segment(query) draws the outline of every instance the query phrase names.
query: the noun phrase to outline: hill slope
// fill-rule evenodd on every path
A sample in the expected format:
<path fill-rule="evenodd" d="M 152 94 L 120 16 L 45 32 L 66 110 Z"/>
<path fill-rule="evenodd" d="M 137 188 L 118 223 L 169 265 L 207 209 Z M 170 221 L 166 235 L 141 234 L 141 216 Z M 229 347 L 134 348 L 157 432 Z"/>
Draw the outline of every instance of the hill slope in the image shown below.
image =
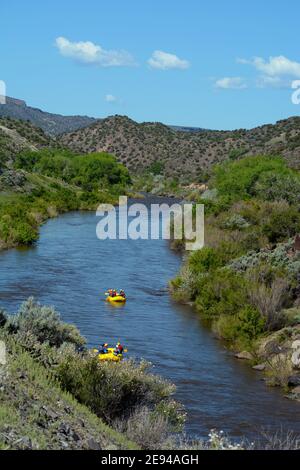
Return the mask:
<path fill-rule="evenodd" d="M 236 158 L 242 155 L 265 153 L 280 153 L 288 160 L 291 166 L 300 167 L 300 117 L 294 117 L 278 122 L 273 125 L 266 125 L 249 130 L 223 131 L 203 130 L 189 132 L 189 130 L 181 131 L 159 123 L 138 123 L 125 116 L 112 116 L 97 122 L 88 127 L 61 136 L 60 141 L 73 150 L 81 152 L 106 151 L 115 154 L 120 161 L 128 166 L 133 171 L 140 172 L 156 161 L 164 162 L 165 174 L 179 177 L 182 175 L 196 177 L 216 163 L 229 157 Z"/>
<path fill-rule="evenodd" d="M 57 114 L 48 113 L 36 108 L 28 106 L 25 101 L 7 97 L 5 106 L 0 104 L 0 117 L 8 117 L 25 121 L 29 121 L 36 126 L 40 127 L 46 133 L 53 136 L 66 132 L 70 132 L 79 128 L 87 126 L 96 121 L 97 119 L 86 116 L 64 116 Z"/>
<path fill-rule="evenodd" d="M 15 156 L 19 152 L 25 149 L 36 150 L 43 147 L 53 146 L 57 146 L 56 141 L 45 134 L 40 128 L 36 127 L 29 122 L 25 122 L 20 120 L 16 120 L 9 118 L 0 118 L 0 164 L 9 160 Z"/>

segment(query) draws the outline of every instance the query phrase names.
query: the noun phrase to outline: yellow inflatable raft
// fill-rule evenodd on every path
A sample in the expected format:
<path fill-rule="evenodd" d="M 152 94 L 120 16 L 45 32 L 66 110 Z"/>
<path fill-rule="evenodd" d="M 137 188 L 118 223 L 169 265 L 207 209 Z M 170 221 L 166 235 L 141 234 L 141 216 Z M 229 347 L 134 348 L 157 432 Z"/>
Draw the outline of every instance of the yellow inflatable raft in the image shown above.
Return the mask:
<path fill-rule="evenodd" d="M 93 353 L 97 354 L 98 360 L 102 362 L 102 361 L 106 361 L 119 362 L 123 359 L 123 354 L 121 354 L 115 355 L 113 351 L 114 351 L 114 348 L 108 348 L 108 353 L 104 354 L 100 354 L 98 350 L 96 349 L 92 349 Z"/>
<path fill-rule="evenodd" d="M 108 295 L 106 298 L 107 301 L 113 303 L 124 303 L 126 302 L 126 298 L 124 298 L 124 297 L 120 295 L 115 295 L 117 296 L 112 297 Z"/>

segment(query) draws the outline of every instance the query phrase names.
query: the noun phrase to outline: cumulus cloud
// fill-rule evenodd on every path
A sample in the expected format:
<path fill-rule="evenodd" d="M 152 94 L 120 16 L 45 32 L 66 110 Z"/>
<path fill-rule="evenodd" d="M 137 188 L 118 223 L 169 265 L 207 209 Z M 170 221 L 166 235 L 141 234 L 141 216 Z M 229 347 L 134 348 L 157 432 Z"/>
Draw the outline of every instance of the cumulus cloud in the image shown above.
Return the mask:
<path fill-rule="evenodd" d="M 73 42 L 64 37 L 57 37 L 55 43 L 60 53 L 65 57 L 71 58 L 79 62 L 87 64 L 96 65 L 104 67 L 123 66 L 131 66 L 136 64 L 132 56 L 129 52 L 122 50 L 106 50 L 90 41 Z"/>
<path fill-rule="evenodd" d="M 187 69 L 190 65 L 188 61 L 180 58 L 174 54 L 169 53 L 157 50 L 152 53 L 152 55 L 148 61 L 151 68 L 164 70 L 175 69 Z"/>
<path fill-rule="evenodd" d="M 237 59 L 238 63 L 251 65 L 261 74 L 256 79 L 256 86 L 260 88 L 272 87 L 273 88 L 289 88 L 293 79 L 296 78 L 300 78 L 300 62 L 293 61 L 282 55 L 279 56 L 271 57 L 267 60 L 261 57 L 255 57 L 249 60 L 247 59 Z"/>
<path fill-rule="evenodd" d="M 117 97 L 111 94 L 106 94 L 105 97 L 105 101 L 109 103 L 115 103 L 119 101 Z"/>
<path fill-rule="evenodd" d="M 218 79 L 215 83 L 215 87 L 221 89 L 243 89 L 247 88 L 247 84 L 246 84 L 244 79 L 240 77 L 225 77 Z"/>
<path fill-rule="evenodd" d="M 253 66 L 260 72 L 261 72 L 267 76 L 275 77 L 280 76 L 300 77 L 300 63 L 289 59 L 286 57 L 281 55 L 281 56 L 270 57 L 266 60 L 260 57 L 255 57 L 250 60 L 242 59 L 238 59 L 238 62 L 244 64 L 249 64 Z"/>

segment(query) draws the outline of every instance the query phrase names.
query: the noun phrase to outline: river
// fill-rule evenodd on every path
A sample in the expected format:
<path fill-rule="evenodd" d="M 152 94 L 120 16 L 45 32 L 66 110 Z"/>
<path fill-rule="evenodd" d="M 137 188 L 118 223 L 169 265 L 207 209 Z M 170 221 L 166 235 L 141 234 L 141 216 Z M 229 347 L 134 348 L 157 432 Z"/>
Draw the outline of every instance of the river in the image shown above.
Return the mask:
<path fill-rule="evenodd" d="M 299 412 L 300 404 L 284 398 L 280 390 L 267 388 L 259 374 L 244 363 L 235 359 L 201 322 L 192 308 L 174 303 L 167 292 L 168 281 L 177 274 L 182 261 L 181 257 L 170 250 L 166 240 L 98 240 L 96 236 L 96 225 L 99 219 L 92 212 L 72 212 L 49 221 L 41 227 L 40 239 L 33 247 L 26 249 L 14 249 L 0 253 L 0 306 L 14 313 L 22 302 L 31 295 L 46 304 L 55 306 L 65 321 L 76 324 L 91 346 L 107 341 L 113 344 L 119 339 L 128 347 L 128 357 L 144 358 L 153 364 L 153 371 L 175 383 L 177 387 L 176 398 L 184 404 L 187 412 L 186 430 L 189 435 L 205 437 L 213 427 L 228 432 L 234 439 L 244 435 L 252 440 L 262 428 L 274 431 L 282 428 L 300 432 Z M 109 287 L 124 288 L 128 295 L 126 306 L 116 307 L 104 302 L 104 293 Z"/>

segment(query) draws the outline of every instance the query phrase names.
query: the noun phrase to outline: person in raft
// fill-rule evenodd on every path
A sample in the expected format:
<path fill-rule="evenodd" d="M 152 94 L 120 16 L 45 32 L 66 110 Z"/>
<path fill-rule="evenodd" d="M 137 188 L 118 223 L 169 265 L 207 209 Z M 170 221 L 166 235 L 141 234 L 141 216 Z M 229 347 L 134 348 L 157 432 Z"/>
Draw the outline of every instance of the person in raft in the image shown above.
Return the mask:
<path fill-rule="evenodd" d="M 123 297 L 124 298 L 126 298 L 126 295 L 124 290 L 122 289 L 121 288 L 119 295 Z"/>
<path fill-rule="evenodd" d="M 115 297 L 117 295 L 117 291 L 114 289 L 108 289 L 108 295 L 111 297 Z"/>
<path fill-rule="evenodd" d="M 115 347 L 114 352 L 115 355 L 118 355 L 123 353 L 124 347 L 120 344 L 122 343 L 118 342 Z"/>
<path fill-rule="evenodd" d="M 101 346 L 100 350 L 99 351 L 100 354 L 107 354 L 108 352 L 108 345 L 107 343 L 103 343 Z"/>

